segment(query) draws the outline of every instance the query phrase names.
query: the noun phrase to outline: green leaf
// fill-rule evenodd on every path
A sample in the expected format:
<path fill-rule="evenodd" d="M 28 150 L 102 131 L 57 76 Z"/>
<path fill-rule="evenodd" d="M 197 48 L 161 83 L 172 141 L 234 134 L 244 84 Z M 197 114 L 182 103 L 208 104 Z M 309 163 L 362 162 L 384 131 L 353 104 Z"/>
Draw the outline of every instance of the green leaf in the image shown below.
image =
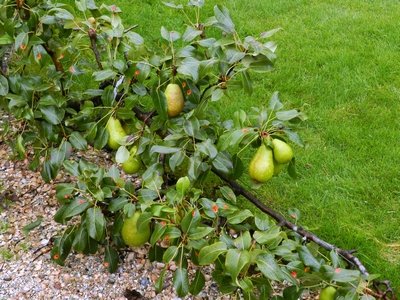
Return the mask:
<path fill-rule="evenodd" d="M 248 218 L 253 216 L 252 212 L 250 211 L 251 210 L 246 209 L 235 212 L 227 216 L 227 219 L 230 224 L 239 224 L 241 223 Z"/>
<path fill-rule="evenodd" d="M 159 116 L 164 120 L 168 119 L 167 118 L 167 103 L 165 94 L 157 88 L 158 89 L 152 89 L 151 95 L 153 102 L 155 108 Z"/>
<path fill-rule="evenodd" d="M 226 186 L 222 186 L 221 188 L 220 186 L 220 191 L 224 198 L 229 201 L 233 203 L 236 203 L 236 196 L 232 189 L 230 187 Z"/>
<path fill-rule="evenodd" d="M 165 2 L 163 0 L 163 4 L 168 7 L 175 9 L 183 9 L 183 5 L 179 4 L 180 5 L 173 4 L 175 3 Z"/>
<path fill-rule="evenodd" d="M 257 266 L 263 274 L 263 275 L 269 279 L 277 281 L 280 281 L 284 279 L 284 275 L 282 271 L 277 263 L 274 258 L 274 256 L 268 253 L 265 253 L 258 255 L 256 261 Z"/>
<path fill-rule="evenodd" d="M 75 149 L 81 150 L 85 150 L 87 147 L 87 141 L 79 132 L 75 131 L 70 135 L 69 140 L 69 141 Z"/>
<path fill-rule="evenodd" d="M 249 250 L 252 245 L 252 239 L 250 234 L 249 231 L 244 231 L 246 232 L 242 232 L 239 237 L 236 238 L 233 242 L 234 246 L 239 249 L 242 250 Z"/>
<path fill-rule="evenodd" d="M 151 233 L 150 243 L 153 247 L 157 242 L 157 241 L 161 239 L 161 238 L 164 234 L 167 228 L 165 225 L 161 225 L 160 223 L 156 223 L 153 230 L 152 235 Z"/>
<path fill-rule="evenodd" d="M 164 263 L 169 263 L 175 258 L 178 253 L 179 249 L 177 246 L 169 246 L 165 252 L 164 251 L 163 259 L 162 259 Z"/>
<path fill-rule="evenodd" d="M 205 278 L 203 274 L 200 270 L 197 270 L 194 278 L 190 285 L 189 290 L 192 295 L 197 295 L 201 292 L 205 285 Z"/>
<path fill-rule="evenodd" d="M 196 228 L 201 219 L 199 210 L 197 208 L 187 212 L 185 216 L 183 218 L 181 222 L 181 226 L 182 230 L 185 234 L 187 232 L 192 228 Z"/>
<path fill-rule="evenodd" d="M 233 169 L 233 165 L 232 161 L 231 161 L 228 153 L 224 152 L 219 152 L 215 159 L 212 162 L 213 167 L 222 172 L 222 173 L 229 174 Z"/>
<path fill-rule="evenodd" d="M 43 179 L 46 183 L 48 183 L 57 176 L 58 168 L 58 167 L 53 165 L 50 161 L 45 161 L 43 164 L 41 172 L 41 175 Z"/>
<path fill-rule="evenodd" d="M 64 210 L 63 218 L 66 219 L 82 213 L 83 212 L 89 207 L 90 207 L 90 204 L 87 200 L 82 198 L 78 196 L 73 199 L 71 203 L 67 206 L 65 212 Z"/>
<path fill-rule="evenodd" d="M 330 279 L 330 280 L 343 283 L 355 281 L 360 279 L 361 274 L 359 270 L 352 270 L 341 268 L 334 268 L 330 266 L 325 265 L 321 267 L 321 271 L 325 273 Z"/>
<path fill-rule="evenodd" d="M 107 143 L 109 138 L 109 134 L 106 128 L 98 126 L 96 135 L 93 146 L 97 149 L 99 149 L 99 150 L 105 147 Z"/>
<path fill-rule="evenodd" d="M 306 246 L 299 246 L 298 249 L 299 257 L 306 267 L 307 266 L 311 267 L 314 271 L 318 271 L 320 269 L 321 265 L 320 263 L 314 256 Z"/>
<path fill-rule="evenodd" d="M 263 32 L 260 34 L 260 38 L 268 38 L 275 34 L 277 32 L 281 30 L 283 28 L 276 28 L 265 32 Z"/>
<path fill-rule="evenodd" d="M 73 242 L 73 246 L 74 250 L 80 253 L 85 253 L 86 249 L 88 245 L 88 234 L 86 228 L 82 223 L 81 225 L 77 231 Z"/>
<path fill-rule="evenodd" d="M 117 151 L 116 154 L 115 159 L 117 163 L 123 163 L 129 159 L 130 155 L 130 153 L 126 146 L 120 146 Z"/>
<path fill-rule="evenodd" d="M 277 240 L 282 240 L 281 231 L 280 227 L 275 225 L 271 226 L 267 231 L 255 231 L 253 235 L 253 238 L 260 244 L 268 244 L 272 243 Z"/>
<path fill-rule="evenodd" d="M 297 174 L 295 166 L 295 158 L 291 158 L 293 159 L 289 162 L 288 167 L 288 173 L 291 177 L 295 179 L 297 178 Z"/>
<path fill-rule="evenodd" d="M 1 36 L 0 37 L 0 45 L 5 45 L 12 44 L 14 41 L 12 37 L 6 33 L 5 33 Z"/>
<path fill-rule="evenodd" d="M 151 147 L 150 154 L 157 153 L 168 154 L 177 152 L 181 150 L 181 148 L 173 147 L 163 146 L 155 145 Z"/>
<path fill-rule="evenodd" d="M 218 5 L 214 6 L 214 11 L 215 17 L 218 23 L 217 23 L 213 26 L 215 26 L 223 30 L 224 32 L 232 34 L 235 32 L 235 26 L 233 22 L 230 17 L 229 12 L 225 7 Z"/>
<path fill-rule="evenodd" d="M 165 282 L 166 269 L 164 268 L 160 273 L 160 274 L 155 283 L 154 282 L 154 286 L 157 294 L 162 292 L 164 288 Z"/>
<path fill-rule="evenodd" d="M 162 38 L 168 41 L 169 42 L 174 42 L 180 38 L 180 34 L 178 32 L 174 31 L 168 31 L 163 25 L 161 28 L 161 34 Z"/>
<path fill-rule="evenodd" d="M 65 114 L 65 110 L 52 106 L 43 106 L 45 107 L 40 107 L 40 110 L 42 114 L 43 118 L 51 124 L 55 125 L 60 124 L 63 119 Z"/>
<path fill-rule="evenodd" d="M 174 276 L 173 277 L 173 282 L 174 288 L 177 293 L 178 297 L 183 297 L 187 295 L 189 292 L 189 282 L 187 269 L 183 268 L 178 268 L 175 272 Z"/>
<path fill-rule="evenodd" d="M 204 6 L 205 2 L 205 0 L 190 0 L 188 4 L 188 6 L 192 6 L 201 8 L 202 7 Z"/>
<path fill-rule="evenodd" d="M 106 221 L 102 212 L 100 208 L 96 207 L 90 207 L 86 212 L 86 220 L 87 230 L 89 234 L 89 236 L 97 241 L 102 241 L 105 231 Z"/>
<path fill-rule="evenodd" d="M 105 251 L 105 253 L 104 262 L 108 269 L 110 273 L 114 273 L 117 269 L 118 267 L 119 257 L 118 253 L 114 248 L 110 246 L 106 246 Z"/>
<path fill-rule="evenodd" d="M 126 33 L 125 32 L 125 37 L 127 37 L 130 42 L 138 46 L 143 44 L 144 42 L 144 40 L 142 36 L 135 32 L 130 31 Z"/>
<path fill-rule="evenodd" d="M 288 121 L 300 116 L 301 114 L 298 110 L 292 109 L 294 110 L 280 111 L 276 112 L 276 118 L 282 121 Z"/>
<path fill-rule="evenodd" d="M 200 250 L 199 255 L 199 264 L 202 265 L 208 265 L 213 263 L 218 257 L 218 256 L 227 251 L 227 247 L 225 243 L 221 242 L 217 242 L 213 244 L 205 247 Z"/>
<path fill-rule="evenodd" d="M 130 200 L 127 198 L 123 197 L 119 197 L 111 200 L 109 206 L 108 205 L 108 210 L 112 212 L 115 212 L 121 209 L 128 203 L 130 203 Z"/>
<path fill-rule="evenodd" d="M 201 239 L 205 237 L 211 233 L 215 230 L 213 227 L 206 227 L 200 226 L 202 227 L 198 227 L 192 228 L 189 232 L 189 236 L 188 234 L 189 239 L 193 240 L 197 240 Z"/>
<path fill-rule="evenodd" d="M 61 203 L 63 203 L 70 198 L 71 198 L 75 188 L 75 185 L 73 184 L 65 183 L 61 183 L 56 185 L 56 196 L 57 200 Z"/>
<path fill-rule="evenodd" d="M 303 290 L 298 288 L 297 286 L 289 286 L 291 287 L 286 287 L 283 291 L 283 298 L 286 300 L 297 300 L 302 297 L 301 296 L 303 292 Z"/>
<path fill-rule="evenodd" d="M 279 98 L 279 92 L 274 92 L 270 99 L 268 108 L 271 110 L 276 111 L 278 111 L 283 108 L 283 104 L 281 102 Z"/>
<path fill-rule="evenodd" d="M 4 96 L 8 94 L 9 90 L 8 80 L 2 75 L 0 73 L 0 96 Z"/>
<path fill-rule="evenodd" d="M 253 92 L 253 86 L 252 81 L 248 72 L 249 71 L 244 71 L 241 73 L 242 77 L 242 82 L 244 91 L 249 95 L 251 95 Z"/>
<path fill-rule="evenodd" d="M 185 158 L 185 154 L 183 151 L 179 151 L 175 153 L 169 158 L 169 165 L 172 171 L 175 172 L 176 167 L 180 166 L 183 162 Z"/>
<path fill-rule="evenodd" d="M 95 81 L 104 81 L 108 79 L 114 78 L 117 74 L 116 72 L 110 69 L 105 69 L 107 70 L 104 70 L 93 72 L 92 76 L 93 76 Z"/>
<path fill-rule="evenodd" d="M 200 61 L 192 57 L 186 57 L 181 63 L 177 70 L 178 73 L 184 75 L 191 77 L 195 83 L 199 78 L 199 71 Z"/>
<path fill-rule="evenodd" d="M 22 228 L 22 230 L 25 235 L 29 233 L 30 231 L 39 226 L 40 226 L 41 222 L 42 222 L 43 218 L 42 216 L 39 216 L 36 220 L 26 225 Z"/>
<path fill-rule="evenodd" d="M 196 145 L 199 151 L 212 159 L 213 159 L 217 156 L 218 152 L 218 151 L 211 139 L 208 139 L 203 142 Z"/>
<path fill-rule="evenodd" d="M 200 30 L 198 30 L 190 26 L 187 26 L 187 28 L 183 35 L 183 40 L 186 42 L 190 42 L 194 39 L 202 34 L 202 31 Z"/>
<path fill-rule="evenodd" d="M 233 64 L 239 61 L 244 58 L 246 54 L 243 52 L 239 51 L 235 49 L 227 49 L 225 55 L 226 53 L 226 59 L 229 65 Z"/>
<path fill-rule="evenodd" d="M 247 250 L 229 249 L 226 255 L 225 262 L 225 266 L 226 270 L 230 275 L 232 279 L 232 280 L 236 281 L 237 278 L 240 273 L 245 266 L 250 263 L 250 259 L 251 257 L 248 251 Z"/>

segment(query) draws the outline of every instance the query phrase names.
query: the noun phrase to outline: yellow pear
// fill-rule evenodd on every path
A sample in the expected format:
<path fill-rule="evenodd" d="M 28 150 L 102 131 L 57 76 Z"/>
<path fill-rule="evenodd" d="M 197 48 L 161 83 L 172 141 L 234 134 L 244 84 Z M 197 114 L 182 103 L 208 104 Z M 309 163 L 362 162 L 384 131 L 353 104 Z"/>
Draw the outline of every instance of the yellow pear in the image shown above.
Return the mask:
<path fill-rule="evenodd" d="M 122 168 L 126 174 L 132 174 L 136 173 L 140 169 L 141 165 L 140 157 L 136 156 L 137 148 L 137 146 L 133 146 L 130 151 L 130 155 L 128 159 L 123 163 L 122 164 Z"/>
<path fill-rule="evenodd" d="M 288 144 L 281 140 L 277 139 L 273 139 L 272 142 L 274 158 L 277 162 L 282 164 L 287 163 L 293 158 L 293 151 L 291 147 Z"/>
<path fill-rule="evenodd" d="M 121 140 L 127 135 L 122 126 L 119 120 L 113 117 L 110 117 L 107 123 L 106 128 L 109 134 L 108 145 L 111 149 L 116 150 L 119 148 Z"/>
<path fill-rule="evenodd" d="M 262 183 L 268 181 L 274 174 L 274 167 L 273 154 L 271 149 L 262 144 L 258 149 L 251 161 L 249 167 L 249 174 L 252 179 L 258 182 Z"/>
<path fill-rule="evenodd" d="M 150 227 L 150 225 L 148 225 L 143 229 L 140 232 L 138 231 L 137 222 L 141 214 L 141 213 L 137 211 L 129 218 L 125 219 L 122 228 L 121 232 L 122 238 L 126 245 L 130 246 L 131 247 L 137 247 L 141 246 L 146 243 L 149 239 L 151 234 Z"/>
<path fill-rule="evenodd" d="M 182 111 L 184 107 L 184 99 L 182 91 L 178 84 L 172 84 L 172 83 L 167 85 L 165 92 L 165 94 L 167 102 L 167 112 L 169 117 L 174 117 L 179 115 Z"/>

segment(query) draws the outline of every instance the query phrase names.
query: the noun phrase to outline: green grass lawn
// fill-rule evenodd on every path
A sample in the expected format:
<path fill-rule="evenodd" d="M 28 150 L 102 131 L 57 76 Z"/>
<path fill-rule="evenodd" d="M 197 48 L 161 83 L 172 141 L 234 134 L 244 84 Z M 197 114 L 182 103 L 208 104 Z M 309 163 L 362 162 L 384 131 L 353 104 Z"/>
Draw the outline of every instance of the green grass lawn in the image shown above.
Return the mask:
<path fill-rule="evenodd" d="M 235 109 L 261 105 L 266 102 L 274 90 L 280 91 L 282 100 L 290 107 L 303 107 L 310 118 L 301 133 L 308 146 L 303 149 L 295 148 L 300 178 L 293 181 L 286 174 L 274 179 L 256 192 L 263 199 L 273 199 L 272 207 L 285 214 L 288 208 L 297 207 L 302 213 L 301 223 L 324 239 L 346 249 L 357 249 L 359 257 L 373 273 L 380 273 L 385 278 L 390 279 L 395 287 L 400 286 L 400 118 L 400 42 L 400 8 L 397 0 L 320 0 L 316 1 L 282 0 L 216 1 L 206 1 L 204 12 L 211 12 L 214 4 L 218 2 L 227 6 L 241 36 L 257 33 L 277 27 L 284 29 L 273 37 L 278 44 L 278 58 L 275 70 L 271 73 L 256 77 L 255 91 L 252 97 L 236 94 L 237 102 L 225 99 L 220 103 L 228 117 Z M 169 29 L 179 29 L 184 32 L 183 17 L 177 11 L 166 8 L 157 0 L 137 1 L 121 0 L 114 3 L 122 8 L 125 21 L 132 24 L 139 24 L 137 31 L 150 43 L 160 43 L 160 26 L 164 25 Z"/>

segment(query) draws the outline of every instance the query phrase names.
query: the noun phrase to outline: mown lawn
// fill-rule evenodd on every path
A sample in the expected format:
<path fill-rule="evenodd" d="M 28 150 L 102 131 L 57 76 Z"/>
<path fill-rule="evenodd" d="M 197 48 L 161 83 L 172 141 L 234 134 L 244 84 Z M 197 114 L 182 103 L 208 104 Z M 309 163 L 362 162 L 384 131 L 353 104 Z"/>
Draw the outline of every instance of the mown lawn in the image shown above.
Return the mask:
<path fill-rule="evenodd" d="M 358 255 L 371 271 L 391 280 L 394 286 L 400 286 L 400 106 L 400 25 L 400 9 L 396 0 L 367 1 L 363 0 L 320 0 L 316 1 L 282 0 L 206 1 L 205 16 L 216 3 L 227 5 L 241 35 L 254 34 L 277 27 L 283 28 L 274 38 L 278 45 L 276 69 L 271 73 L 261 76 L 256 76 L 255 93 L 250 97 L 238 93 L 232 99 L 224 99 L 220 104 L 227 116 L 240 107 L 244 109 L 266 103 L 273 91 L 278 90 L 289 107 L 302 107 L 310 118 L 301 133 L 308 146 L 303 149 L 295 148 L 300 178 L 294 181 L 285 175 L 276 178 L 257 191 L 260 197 L 273 200 L 272 206 L 286 215 L 287 208 L 296 207 L 302 212 L 301 223 L 323 238 L 343 248 L 358 249 Z M 137 30 L 152 45 L 160 43 L 160 28 L 163 24 L 169 29 L 184 31 L 183 21 L 184 17 L 174 10 L 164 7 L 159 0 L 135 1 L 121 0 L 116 2 L 108 1 L 121 7 L 126 22 L 139 25 Z"/>

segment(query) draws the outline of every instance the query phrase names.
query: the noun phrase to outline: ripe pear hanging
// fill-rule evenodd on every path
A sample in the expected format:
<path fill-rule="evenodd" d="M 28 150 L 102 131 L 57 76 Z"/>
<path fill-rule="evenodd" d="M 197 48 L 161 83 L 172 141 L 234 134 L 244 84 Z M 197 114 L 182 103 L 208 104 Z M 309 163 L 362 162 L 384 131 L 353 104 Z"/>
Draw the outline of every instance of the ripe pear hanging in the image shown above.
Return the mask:
<path fill-rule="evenodd" d="M 182 111 L 184 107 L 184 99 L 182 91 L 179 85 L 178 84 L 174 84 L 170 83 L 172 84 L 168 84 L 166 89 L 164 93 L 165 93 L 166 98 L 167 102 L 167 112 L 169 117 L 174 117 L 179 115 Z"/>
<path fill-rule="evenodd" d="M 122 126 L 119 120 L 113 117 L 110 117 L 107 123 L 106 128 L 109 134 L 108 145 L 111 149 L 116 150 L 120 147 L 120 143 L 126 135 L 127 135 Z"/>
<path fill-rule="evenodd" d="M 262 183 L 267 181 L 273 177 L 274 173 L 274 168 L 273 153 L 271 149 L 263 144 L 258 148 L 258 149 L 251 161 L 249 167 L 249 174 L 252 179 L 258 182 Z"/>
<path fill-rule="evenodd" d="M 281 140 L 277 139 L 273 139 L 272 141 L 274 158 L 275 159 L 277 163 L 284 164 L 289 162 L 293 157 L 293 151 L 291 147 L 288 144 Z"/>

